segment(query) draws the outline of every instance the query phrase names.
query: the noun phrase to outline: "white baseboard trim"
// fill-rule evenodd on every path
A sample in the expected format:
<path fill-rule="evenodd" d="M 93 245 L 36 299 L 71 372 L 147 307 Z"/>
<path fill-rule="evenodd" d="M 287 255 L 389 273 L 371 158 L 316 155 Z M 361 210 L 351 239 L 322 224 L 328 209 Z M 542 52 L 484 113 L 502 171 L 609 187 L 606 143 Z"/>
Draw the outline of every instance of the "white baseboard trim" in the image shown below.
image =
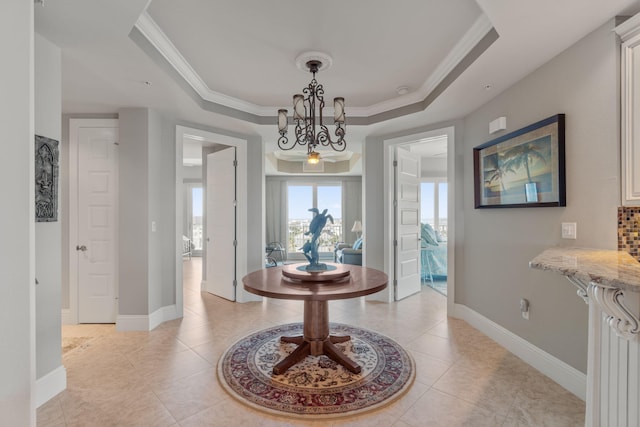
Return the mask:
<path fill-rule="evenodd" d="M 35 403 L 37 408 L 39 407 L 61 392 L 65 390 L 67 385 L 67 376 L 65 367 L 61 365 L 57 368 L 40 378 L 36 380 Z"/>
<path fill-rule="evenodd" d="M 73 317 L 70 309 L 62 309 L 61 312 L 61 323 L 65 325 L 77 324 L 74 318 Z"/>
<path fill-rule="evenodd" d="M 455 303 L 453 317 L 462 319 L 494 340 L 514 354 L 584 401 L 586 397 L 587 379 L 585 374 L 574 368 L 501 326 L 464 305 Z"/>
<path fill-rule="evenodd" d="M 180 317 L 174 304 L 169 306 L 162 307 L 149 315 L 118 315 L 116 321 L 116 331 L 149 331 L 154 329 L 163 322 Z"/>
<path fill-rule="evenodd" d="M 162 307 L 151 314 L 149 318 L 149 330 L 153 330 L 162 323 L 180 317 L 177 312 L 176 304 L 168 306 Z"/>

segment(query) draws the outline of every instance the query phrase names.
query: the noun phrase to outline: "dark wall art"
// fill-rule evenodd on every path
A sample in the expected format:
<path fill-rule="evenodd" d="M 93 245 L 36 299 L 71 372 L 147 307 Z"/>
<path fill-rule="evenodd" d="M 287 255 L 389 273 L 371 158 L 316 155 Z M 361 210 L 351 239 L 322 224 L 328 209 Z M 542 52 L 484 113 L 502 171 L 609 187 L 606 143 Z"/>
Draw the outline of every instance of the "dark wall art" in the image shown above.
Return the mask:
<path fill-rule="evenodd" d="M 476 208 L 498 208 L 566 206 L 565 173 L 565 114 L 558 114 L 493 140 L 474 148 L 474 187 Z"/>
<path fill-rule="evenodd" d="M 59 158 L 58 141 L 43 136 L 35 135 L 35 214 L 36 222 L 53 222 L 57 221 L 58 202 L 58 182 Z"/>

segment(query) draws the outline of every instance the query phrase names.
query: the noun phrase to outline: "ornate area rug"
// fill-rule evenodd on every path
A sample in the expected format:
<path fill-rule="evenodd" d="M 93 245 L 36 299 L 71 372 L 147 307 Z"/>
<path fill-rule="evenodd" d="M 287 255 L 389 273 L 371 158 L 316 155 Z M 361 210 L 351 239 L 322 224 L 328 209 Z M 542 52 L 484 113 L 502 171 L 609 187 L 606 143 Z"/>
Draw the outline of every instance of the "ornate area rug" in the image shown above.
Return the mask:
<path fill-rule="evenodd" d="M 351 335 L 351 341 L 335 345 L 363 368 L 361 374 L 353 374 L 326 356 L 309 356 L 303 361 L 295 365 L 281 375 L 273 375 L 272 370 L 273 366 L 293 351 L 297 345 L 280 342 L 280 336 L 302 335 L 302 323 L 296 323 L 271 328 L 256 332 L 236 342 L 223 354 L 218 363 L 218 377 L 224 388 L 233 396 L 242 402 L 255 408 L 275 414 L 311 418 L 329 418 L 347 416 L 371 410 L 387 404 L 401 396 L 412 384 L 415 377 L 415 365 L 410 355 L 395 341 L 378 333 L 353 326 L 331 323 L 330 328 L 332 335 Z"/>

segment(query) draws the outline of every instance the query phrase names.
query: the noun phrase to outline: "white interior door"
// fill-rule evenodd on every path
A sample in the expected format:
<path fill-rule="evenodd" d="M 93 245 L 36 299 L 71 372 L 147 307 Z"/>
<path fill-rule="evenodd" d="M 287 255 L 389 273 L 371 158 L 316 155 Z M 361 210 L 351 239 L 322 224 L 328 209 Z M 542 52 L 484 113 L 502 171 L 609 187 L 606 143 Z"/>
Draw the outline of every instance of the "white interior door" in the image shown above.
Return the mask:
<path fill-rule="evenodd" d="M 205 290 L 228 300 L 235 301 L 236 267 L 236 147 L 230 147 L 223 150 L 207 155 L 206 222 L 206 275 Z"/>
<path fill-rule="evenodd" d="M 421 171 L 420 158 L 402 147 L 397 147 L 396 151 L 395 174 L 395 197 L 396 201 L 395 218 L 395 297 L 397 301 L 420 291 L 420 245 L 421 241 L 420 222 L 420 175 Z"/>
<path fill-rule="evenodd" d="M 78 223 L 77 242 L 71 242 L 76 248 L 78 271 L 78 323 L 115 323 L 117 308 L 117 247 L 118 155 L 117 150 L 118 128 L 81 127 L 78 131 L 78 161 L 77 168 L 78 210 L 77 215 Z"/>

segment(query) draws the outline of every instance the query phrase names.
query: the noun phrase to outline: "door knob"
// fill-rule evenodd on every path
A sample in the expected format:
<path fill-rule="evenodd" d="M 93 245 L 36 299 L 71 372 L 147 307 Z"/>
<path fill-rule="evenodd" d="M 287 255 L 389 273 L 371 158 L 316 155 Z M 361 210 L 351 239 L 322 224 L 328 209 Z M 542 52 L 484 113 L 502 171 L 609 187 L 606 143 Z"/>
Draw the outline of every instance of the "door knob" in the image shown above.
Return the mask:
<path fill-rule="evenodd" d="M 79 251 L 83 251 L 83 252 L 87 251 L 87 247 L 84 245 L 80 246 L 76 246 L 76 250 Z"/>

